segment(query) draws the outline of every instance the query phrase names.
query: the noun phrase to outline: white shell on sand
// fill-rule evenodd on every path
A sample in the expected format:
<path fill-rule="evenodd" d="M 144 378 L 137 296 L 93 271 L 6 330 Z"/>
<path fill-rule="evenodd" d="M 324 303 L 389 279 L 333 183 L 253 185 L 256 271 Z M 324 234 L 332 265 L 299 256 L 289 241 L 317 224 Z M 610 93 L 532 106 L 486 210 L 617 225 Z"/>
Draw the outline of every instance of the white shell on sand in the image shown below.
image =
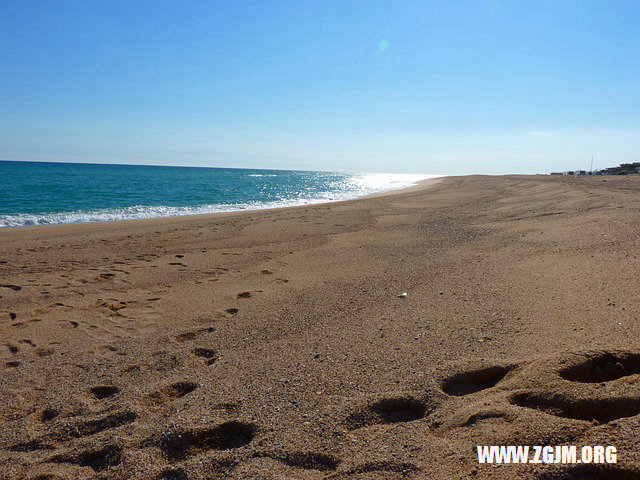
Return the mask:
<path fill-rule="evenodd" d="M 408 296 L 407 292 L 402 292 L 396 296 L 399 298 L 406 298 Z"/>

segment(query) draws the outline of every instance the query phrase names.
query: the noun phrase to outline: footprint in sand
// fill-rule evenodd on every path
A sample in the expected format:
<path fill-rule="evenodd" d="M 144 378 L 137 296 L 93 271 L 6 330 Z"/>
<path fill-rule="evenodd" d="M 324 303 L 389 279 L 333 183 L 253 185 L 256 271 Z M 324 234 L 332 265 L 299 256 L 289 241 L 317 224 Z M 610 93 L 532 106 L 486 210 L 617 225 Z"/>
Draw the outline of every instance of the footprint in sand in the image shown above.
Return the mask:
<path fill-rule="evenodd" d="M 18 443 L 11 446 L 8 450 L 15 452 L 33 452 L 41 450 L 51 450 L 55 448 L 39 440 L 30 440 L 30 441 Z"/>
<path fill-rule="evenodd" d="M 100 400 L 111 397 L 115 395 L 120 392 L 120 389 L 114 386 L 108 385 L 102 385 L 100 386 L 96 386 L 89 389 L 89 391 L 96 399 Z"/>
<path fill-rule="evenodd" d="M 191 351 L 195 356 L 200 357 L 206 359 L 206 365 L 212 365 L 218 358 L 216 350 L 205 348 L 196 348 Z"/>
<path fill-rule="evenodd" d="M 40 417 L 41 421 L 44 422 L 50 421 L 59 415 L 59 411 L 55 409 L 51 408 L 46 408 L 41 412 Z"/>
<path fill-rule="evenodd" d="M 51 355 L 55 353 L 55 350 L 51 348 L 43 347 L 39 347 L 41 348 L 37 348 L 35 352 L 37 356 L 42 357 L 46 357 Z"/>
<path fill-rule="evenodd" d="M 160 449 L 166 458 L 172 461 L 183 460 L 191 456 L 211 450 L 230 450 L 239 448 L 249 445 L 257 434 L 257 427 L 251 423 L 234 420 L 226 422 L 214 427 L 205 427 L 197 429 L 170 431 L 162 435 L 158 442 Z"/>
<path fill-rule="evenodd" d="M 217 320 L 223 320 L 234 316 L 239 313 L 239 309 L 237 308 L 234 307 L 226 309 L 224 311 L 220 311 L 216 312 L 214 318 Z"/>
<path fill-rule="evenodd" d="M 52 440 L 58 442 L 65 442 L 70 440 L 92 436 L 107 430 L 112 430 L 134 422 L 137 418 L 137 414 L 129 409 L 88 420 L 81 419 L 68 423 L 62 423 L 57 430 L 45 435 L 42 439 L 33 441 L 39 443 Z M 41 418 L 46 422 L 58 415 L 57 410 L 49 411 L 54 416 L 49 416 L 45 419 L 46 409 Z"/>
<path fill-rule="evenodd" d="M 559 371 L 559 375 L 566 380 L 583 383 L 599 383 L 612 381 L 631 375 L 640 374 L 640 354 L 628 352 L 602 352 L 590 355 L 586 355 L 580 360 L 574 364 L 563 368 Z"/>
<path fill-rule="evenodd" d="M 89 467 L 98 472 L 108 469 L 113 466 L 119 465 L 122 460 L 122 447 L 117 445 L 108 445 L 99 449 L 95 449 L 83 450 L 79 452 L 60 455 L 50 458 L 47 462 L 54 463 L 68 463 L 84 467 Z"/>
<path fill-rule="evenodd" d="M 182 397 L 192 392 L 197 389 L 199 385 L 193 382 L 181 381 L 182 382 L 177 382 L 170 385 L 165 390 L 172 396 L 177 398 Z"/>
<path fill-rule="evenodd" d="M 464 396 L 494 387 L 505 377 L 512 367 L 494 366 L 463 372 L 454 375 L 446 379 L 442 384 L 442 390 L 449 395 L 456 396 Z"/>
<path fill-rule="evenodd" d="M 572 395 L 544 392 L 533 392 L 529 391 L 514 394 L 510 398 L 511 404 L 518 406 L 538 410 L 542 412 L 560 417 L 591 422 L 595 420 L 601 424 L 607 423 L 625 417 L 630 417 L 640 414 L 640 396 L 626 397 L 616 397 L 600 399 L 586 398 L 577 398 Z"/>
<path fill-rule="evenodd" d="M 428 401 L 409 396 L 402 397 L 398 396 L 374 401 L 357 410 L 348 416 L 345 423 L 348 429 L 353 430 L 379 424 L 388 424 L 408 422 L 422 419 L 434 409 L 433 405 Z"/>
<path fill-rule="evenodd" d="M 199 386 L 197 383 L 185 381 L 180 381 L 162 387 L 150 394 L 151 403 L 159 404 L 168 402 L 172 400 L 186 396 L 196 390 Z"/>
<path fill-rule="evenodd" d="M 199 336 L 215 332 L 215 327 L 206 327 L 195 330 L 181 333 L 175 336 L 175 340 L 181 343 L 194 340 Z"/>
<path fill-rule="evenodd" d="M 153 352 L 152 356 L 154 361 L 151 367 L 154 371 L 167 372 L 173 370 L 177 368 L 181 365 L 181 362 L 177 355 L 164 351 Z"/>

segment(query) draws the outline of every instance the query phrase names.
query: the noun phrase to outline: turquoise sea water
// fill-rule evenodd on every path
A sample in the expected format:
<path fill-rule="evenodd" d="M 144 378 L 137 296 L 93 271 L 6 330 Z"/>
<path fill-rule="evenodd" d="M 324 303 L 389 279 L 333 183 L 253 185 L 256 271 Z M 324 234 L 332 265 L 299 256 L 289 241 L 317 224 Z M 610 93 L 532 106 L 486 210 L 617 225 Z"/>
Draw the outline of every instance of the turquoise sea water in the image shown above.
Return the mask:
<path fill-rule="evenodd" d="M 0 180 L 3 190 L 0 194 L 0 227 L 121 220 L 281 207 L 348 199 L 410 185 L 429 176 L 396 174 L 353 174 L 329 172 L 179 167 L 0 161 Z"/>

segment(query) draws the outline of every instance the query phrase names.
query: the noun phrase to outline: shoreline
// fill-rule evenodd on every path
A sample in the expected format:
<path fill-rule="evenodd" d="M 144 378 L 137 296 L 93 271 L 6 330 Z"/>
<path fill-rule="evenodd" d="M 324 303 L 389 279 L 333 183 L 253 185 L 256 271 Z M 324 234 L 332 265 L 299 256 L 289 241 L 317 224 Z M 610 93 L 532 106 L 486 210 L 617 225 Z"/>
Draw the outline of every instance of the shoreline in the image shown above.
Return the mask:
<path fill-rule="evenodd" d="M 632 478 L 640 468 L 640 314 L 636 255 L 640 244 L 635 228 L 640 207 L 640 177 L 469 176 L 444 178 L 414 189 L 352 200 L 269 210 L 115 222 L 59 225 L 0 231 L 0 418 L 0 479 L 170 478 L 177 473 L 191 480 L 265 478 L 403 480 L 466 478 L 494 479 L 495 466 L 478 464 L 476 445 L 615 445 L 619 464 L 610 466 L 510 465 L 507 477 L 526 480 L 607 475 Z"/>
<path fill-rule="evenodd" d="M 165 220 L 194 219 L 201 218 L 214 218 L 218 216 L 225 216 L 237 214 L 249 214 L 257 212 L 283 210 L 309 207 L 317 205 L 322 205 L 356 201 L 361 199 L 405 193 L 413 191 L 419 191 L 423 188 L 428 188 L 429 185 L 435 185 L 437 181 L 448 177 L 436 177 L 418 181 L 413 185 L 360 196 L 352 199 L 324 201 L 313 203 L 289 206 L 259 208 L 255 209 L 237 210 L 222 212 L 217 212 L 153 217 L 133 219 L 126 219 L 95 221 L 72 223 L 61 223 L 45 225 L 26 225 L 0 228 L 0 238 L 4 231 L 12 231 L 18 229 L 33 229 L 67 227 L 80 227 L 84 225 L 96 225 L 107 224 L 116 227 L 120 224 L 120 226 L 128 226 L 135 225 L 135 222 L 156 222 Z"/>

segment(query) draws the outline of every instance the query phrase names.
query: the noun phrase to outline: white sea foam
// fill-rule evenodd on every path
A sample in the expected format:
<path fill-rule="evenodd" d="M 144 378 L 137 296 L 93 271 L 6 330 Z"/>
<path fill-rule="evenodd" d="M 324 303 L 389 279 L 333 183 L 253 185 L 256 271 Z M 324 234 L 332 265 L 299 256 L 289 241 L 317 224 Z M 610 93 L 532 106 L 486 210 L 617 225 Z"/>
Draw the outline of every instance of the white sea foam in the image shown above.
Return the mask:
<path fill-rule="evenodd" d="M 191 215 L 277 208 L 306 205 L 352 199 L 368 195 L 411 186 L 422 180 L 438 177 L 434 175 L 400 174 L 364 174 L 352 176 L 340 181 L 339 190 L 316 193 L 307 196 L 302 195 L 295 198 L 266 202 L 253 202 L 230 204 L 214 204 L 194 206 L 132 206 L 128 207 L 92 210 L 83 210 L 43 214 L 0 214 L 0 228 L 26 226 L 113 221 Z"/>

